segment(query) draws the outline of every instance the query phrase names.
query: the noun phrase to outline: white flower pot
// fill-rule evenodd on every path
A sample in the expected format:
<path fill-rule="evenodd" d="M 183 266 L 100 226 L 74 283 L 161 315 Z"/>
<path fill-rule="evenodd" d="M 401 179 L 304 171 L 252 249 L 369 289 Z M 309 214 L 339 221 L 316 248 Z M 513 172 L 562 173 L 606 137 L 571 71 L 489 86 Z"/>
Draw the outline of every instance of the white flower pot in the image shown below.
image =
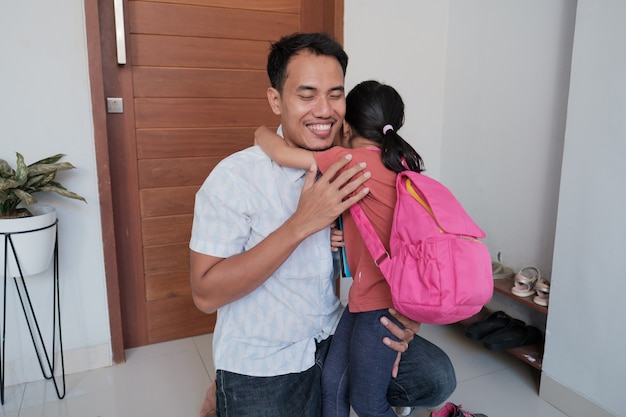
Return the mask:
<path fill-rule="evenodd" d="M 5 236 L 9 235 L 12 241 L 23 276 L 35 275 L 47 270 L 52 259 L 54 248 L 57 227 L 56 222 L 56 212 L 53 207 L 38 204 L 27 207 L 34 216 L 14 219 L 0 219 L 0 268 L 4 268 L 5 262 L 8 267 L 8 277 L 15 277 L 20 276 L 11 245 Z M 5 242 L 8 247 L 7 254 L 7 259 L 5 259 Z M 4 270 L 0 270 L 0 276 L 4 275 Z"/>

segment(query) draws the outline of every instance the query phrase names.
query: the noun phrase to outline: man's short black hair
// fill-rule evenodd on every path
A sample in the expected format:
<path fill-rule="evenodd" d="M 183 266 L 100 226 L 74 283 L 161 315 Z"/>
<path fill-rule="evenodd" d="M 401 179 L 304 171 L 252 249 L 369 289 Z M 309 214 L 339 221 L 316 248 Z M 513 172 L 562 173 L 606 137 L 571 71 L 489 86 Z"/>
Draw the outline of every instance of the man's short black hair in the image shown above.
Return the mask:
<path fill-rule="evenodd" d="M 267 72 L 270 80 L 271 86 L 281 93 L 285 82 L 287 66 L 291 58 L 303 50 L 308 51 L 316 55 L 323 55 L 335 57 L 341 66 L 345 78 L 348 61 L 348 57 L 343 48 L 336 39 L 325 33 L 319 32 L 317 33 L 296 33 L 283 37 L 278 41 L 272 44 L 270 50 L 267 63 Z"/>

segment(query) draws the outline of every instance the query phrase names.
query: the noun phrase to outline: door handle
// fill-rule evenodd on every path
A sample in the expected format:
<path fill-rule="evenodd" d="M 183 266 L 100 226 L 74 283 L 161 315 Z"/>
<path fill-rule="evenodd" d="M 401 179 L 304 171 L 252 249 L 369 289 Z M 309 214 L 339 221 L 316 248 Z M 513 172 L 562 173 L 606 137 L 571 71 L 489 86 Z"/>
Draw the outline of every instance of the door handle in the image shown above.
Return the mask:
<path fill-rule="evenodd" d="M 124 8 L 123 4 L 124 0 L 113 0 L 114 12 L 115 31 L 116 39 L 117 61 L 118 65 L 126 65 L 126 43 L 125 38 L 124 15 Z"/>

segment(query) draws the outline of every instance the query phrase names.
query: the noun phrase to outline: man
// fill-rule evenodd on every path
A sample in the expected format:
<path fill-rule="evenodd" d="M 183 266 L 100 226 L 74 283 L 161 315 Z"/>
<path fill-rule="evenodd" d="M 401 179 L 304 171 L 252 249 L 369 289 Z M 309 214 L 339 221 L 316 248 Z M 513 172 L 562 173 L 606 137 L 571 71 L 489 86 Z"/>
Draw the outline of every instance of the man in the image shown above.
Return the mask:
<path fill-rule="evenodd" d="M 342 307 L 335 294 L 329 227 L 340 214 L 367 194 L 368 189 L 362 185 L 370 175 L 359 164 L 334 178 L 348 160 L 339 160 L 318 179 L 315 165 L 307 172 L 274 164 L 258 147 L 252 147 L 224 159 L 213 171 L 197 194 L 191 241 L 191 280 L 194 302 L 199 309 L 208 313 L 218 310 L 213 349 L 217 387 L 217 412 L 220 417 L 243 416 L 319 416 L 321 396 L 320 383 L 321 367 Z M 345 111 L 344 79 L 348 58 L 338 42 L 323 34 L 296 34 L 283 38 L 272 46 L 267 65 L 271 84 L 267 96 L 273 111 L 280 116 L 283 136 L 288 145 L 313 150 L 323 150 L 332 146 L 342 124 Z M 384 339 L 383 343 L 400 352 L 404 351 L 396 382 L 389 392 L 390 403 L 398 406 L 433 405 L 443 402 L 455 387 L 454 372 L 447 356 L 440 350 L 419 337 L 413 338 L 420 325 L 399 317 L 405 328 L 401 328 L 386 320 L 384 324 L 399 340 Z"/>

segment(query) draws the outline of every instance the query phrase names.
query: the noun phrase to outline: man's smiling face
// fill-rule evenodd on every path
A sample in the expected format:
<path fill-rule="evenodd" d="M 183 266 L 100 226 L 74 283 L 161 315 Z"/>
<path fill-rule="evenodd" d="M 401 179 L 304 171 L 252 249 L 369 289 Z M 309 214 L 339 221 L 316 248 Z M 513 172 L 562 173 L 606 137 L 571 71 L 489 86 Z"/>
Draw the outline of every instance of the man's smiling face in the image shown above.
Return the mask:
<path fill-rule="evenodd" d="M 275 114 L 280 115 L 284 138 L 290 145 L 312 150 L 323 150 L 332 146 L 342 124 L 345 113 L 345 102 L 344 79 L 342 68 L 336 58 L 323 55 L 319 56 L 307 51 L 303 51 L 291 58 L 288 64 L 282 94 L 273 88 L 268 88 L 268 99 Z"/>

